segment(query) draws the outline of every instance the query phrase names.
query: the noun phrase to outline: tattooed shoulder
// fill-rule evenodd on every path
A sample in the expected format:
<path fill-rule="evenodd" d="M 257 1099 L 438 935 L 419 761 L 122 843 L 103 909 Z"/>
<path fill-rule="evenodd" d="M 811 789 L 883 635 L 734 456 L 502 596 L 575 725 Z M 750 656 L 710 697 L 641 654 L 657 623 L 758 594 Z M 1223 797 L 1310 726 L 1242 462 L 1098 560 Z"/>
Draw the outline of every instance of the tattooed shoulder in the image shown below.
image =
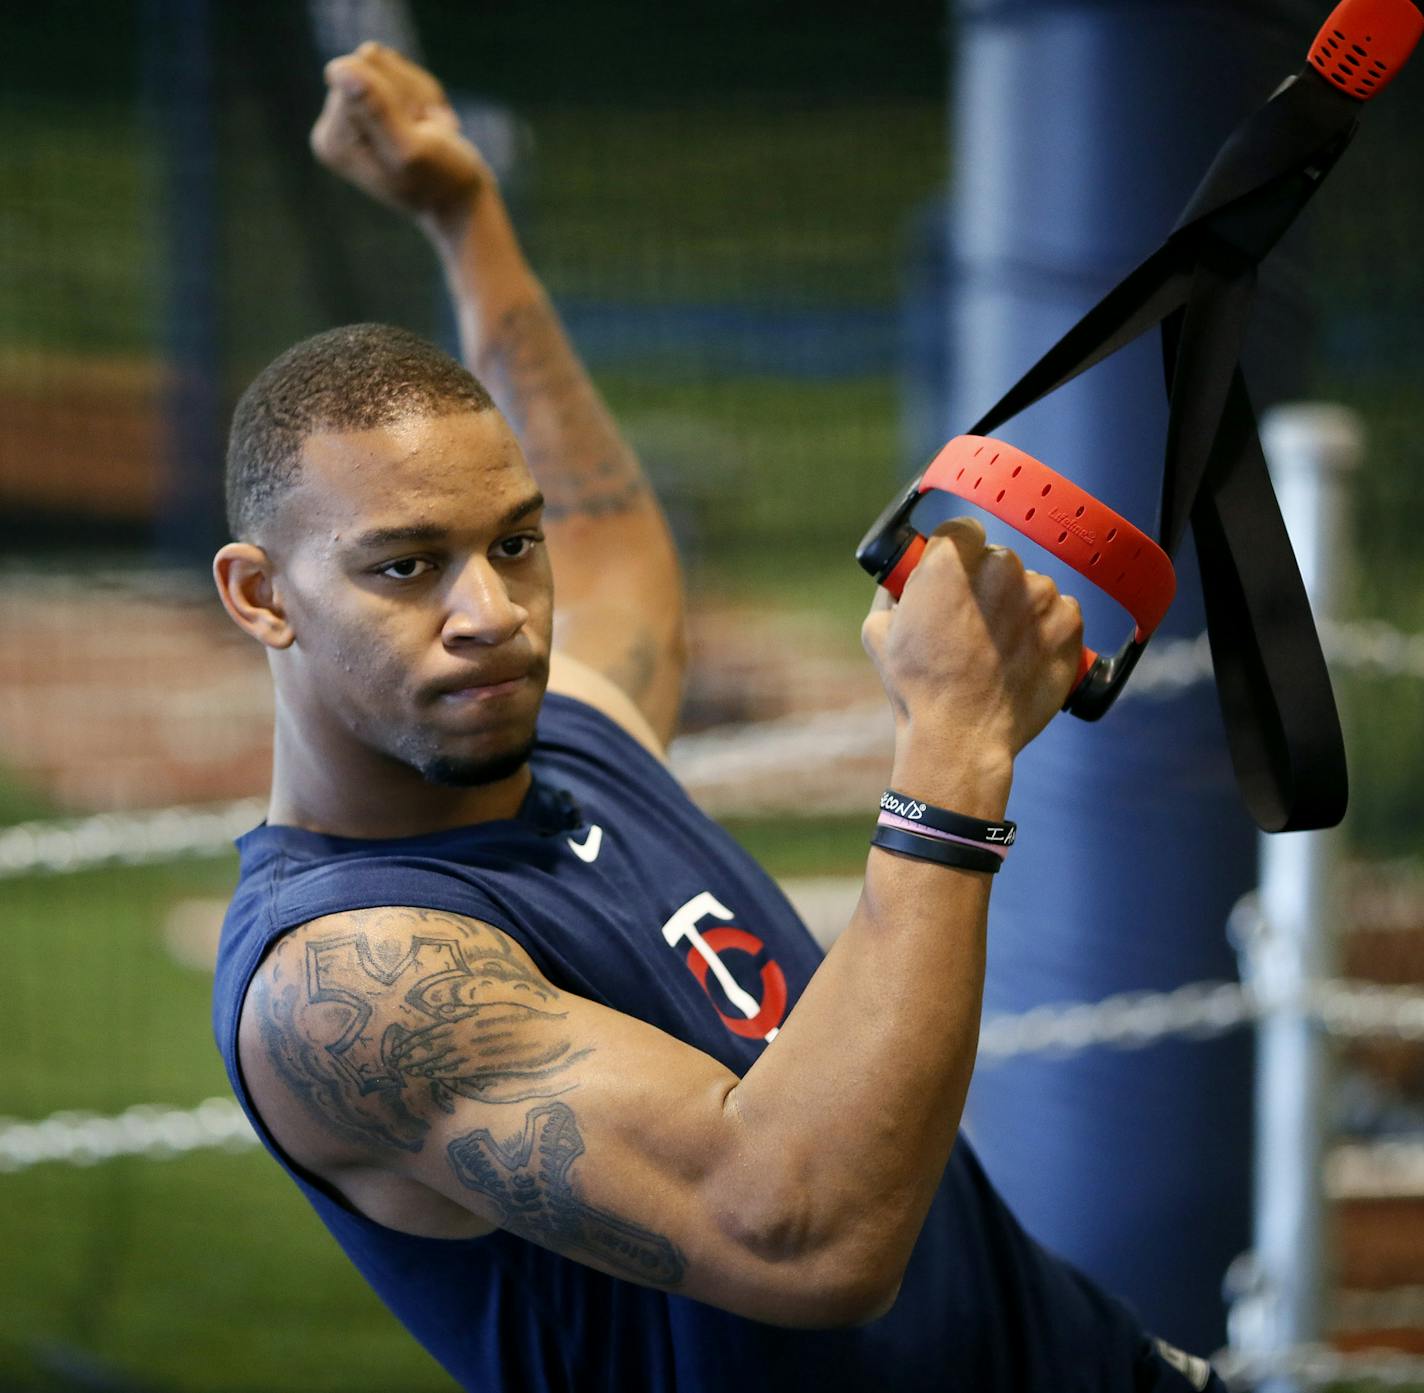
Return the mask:
<path fill-rule="evenodd" d="M 572 1042 L 560 996 L 505 933 L 457 915 L 407 908 L 379 908 L 315 920 L 281 939 L 254 977 L 244 1008 L 243 1036 L 275 1083 L 326 1139 L 362 1156 L 421 1151 L 431 1129 L 432 1109 L 452 1113 L 457 1098 L 489 1103 L 515 1103 L 553 1098 L 575 1087 L 571 1066 L 589 1053 Z"/>

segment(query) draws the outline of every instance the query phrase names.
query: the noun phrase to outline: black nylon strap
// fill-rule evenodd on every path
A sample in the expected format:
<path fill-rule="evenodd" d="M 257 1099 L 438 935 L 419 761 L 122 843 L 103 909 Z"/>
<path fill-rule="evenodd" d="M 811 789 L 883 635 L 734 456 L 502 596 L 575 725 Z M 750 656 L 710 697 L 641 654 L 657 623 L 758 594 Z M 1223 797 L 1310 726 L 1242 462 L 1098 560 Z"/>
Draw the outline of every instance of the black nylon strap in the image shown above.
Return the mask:
<path fill-rule="evenodd" d="M 1252 816 L 1265 831 L 1278 831 L 1335 825 L 1344 814 L 1348 787 L 1342 736 L 1328 672 L 1303 583 L 1269 476 L 1247 387 L 1237 362 L 1249 315 L 1255 268 L 1221 269 L 1221 250 L 1208 248 L 1198 264 L 1187 311 L 1162 325 L 1163 359 L 1171 397 L 1160 532 L 1165 550 L 1176 551 L 1189 515 L 1195 535 L 1217 689 L 1237 781 Z"/>
<path fill-rule="evenodd" d="M 1344 747 L 1330 679 L 1301 578 L 1269 479 L 1243 377 L 1237 372 L 1228 404 L 1220 458 L 1212 463 L 1212 486 L 1200 495 L 1192 514 L 1219 697 L 1238 784 L 1255 821 L 1267 832 L 1333 827 L 1343 817 L 1349 795 Z"/>
<path fill-rule="evenodd" d="M 1163 363 L 1170 403 L 1158 530 L 1159 544 L 1172 555 L 1180 546 L 1195 500 L 1205 483 L 1245 334 L 1256 283 L 1254 266 L 1218 269 L 1206 258 L 1197 263 L 1185 311 L 1162 324 Z"/>
<path fill-rule="evenodd" d="M 967 433 L 990 436 L 1003 423 L 1111 355 L 1185 302 L 1191 280 L 1191 268 L 1182 266 L 1180 252 L 1170 245 L 1160 248 L 1116 286 L 1031 367 Z"/>
<path fill-rule="evenodd" d="M 1310 75 L 1295 80 L 1237 130 L 1194 195 L 1171 237 L 1080 319 L 971 429 L 974 434 L 991 434 L 999 425 L 1159 323 L 1170 405 L 1159 527 L 1159 543 L 1174 556 L 1190 519 L 1195 535 L 1218 694 L 1238 783 L 1253 818 L 1267 832 L 1333 826 L 1344 815 L 1348 778 L 1338 715 L 1309 605 L 1260 446 L 1255 416 L 1238 363 L 1255 285 L 1255 269 L 1344 149 L 1357 126 L 1357 105 Z"/>

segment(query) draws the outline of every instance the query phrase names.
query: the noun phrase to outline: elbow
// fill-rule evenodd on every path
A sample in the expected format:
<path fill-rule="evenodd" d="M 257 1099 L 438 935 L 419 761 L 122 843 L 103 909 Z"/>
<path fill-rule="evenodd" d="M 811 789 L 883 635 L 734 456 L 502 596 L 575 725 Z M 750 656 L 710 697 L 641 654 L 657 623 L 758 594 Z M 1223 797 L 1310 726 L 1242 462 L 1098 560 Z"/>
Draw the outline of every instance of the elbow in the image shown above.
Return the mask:
<path fill-rule="evenodd" d="M 818 1275 L 809 1271 L 784 1274 L 783 1289 L 770 1303 L 767 1314 L 759 1318 L 769 1323 L 791 1328 L 824 1330 L 847 1329 L 868 1325 L 888 1314 L 894 1305 L 900 1290 L 900 1276 L 889 1277 L 871 1268 L 852 1270 L 842 1267 L 834 1272 Z"/>
<path fill-rule="evenodd" d="M 883 1236 L 862 1223 L 837 1223 L 808 1201 L 805 1189 L 789 1202 L 751 1206 L 744 1202 L 724 1207 L 718 1217 L 723 1234 L 740 1255 L 737 1267 L 750 1278 L 751 1308 L 740 1312 L 768 1324 L 805 1329 L 836 1329 L 867 1325 L 888 1313 L 898 1296 L 907 1256 L 889 1250 Z"/>
<path fill-rule="evenodd" d="M 814 1320 L 809 1328 L 828 1329 L 844 1329 L 868 1325 L 888 1314 L 898 1297 L 901 1283 L 898 1277 L 888 1281 L 874 1274 L 864 1274 L 857 1277 L 845 1277 L 822 1289 L 815 1304 Z"/>

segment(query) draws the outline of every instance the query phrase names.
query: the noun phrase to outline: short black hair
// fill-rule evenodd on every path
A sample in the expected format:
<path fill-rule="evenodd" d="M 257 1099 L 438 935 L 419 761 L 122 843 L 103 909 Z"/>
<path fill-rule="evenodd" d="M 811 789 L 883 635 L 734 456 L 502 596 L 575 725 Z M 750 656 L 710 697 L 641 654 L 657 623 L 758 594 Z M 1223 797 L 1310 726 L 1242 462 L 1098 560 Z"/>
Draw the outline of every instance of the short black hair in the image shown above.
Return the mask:
<path fill-rule="evenodd" d="M 367 430 L 413 414 L 444 415 L 460 411 L 484 412 L 495 405 L 486 390 L 474 376 L 442 350 L 408 330 L 383 324 L 365 323 L 336 328 L 300 341 L 268 365 L 245 390 L 235 410 L 228 441 L 225 483 L 227 522 L 235 540 L 259 541 L 274 517 L 282 495 L 297 480 L 304 440 L 318 432 Z"/>

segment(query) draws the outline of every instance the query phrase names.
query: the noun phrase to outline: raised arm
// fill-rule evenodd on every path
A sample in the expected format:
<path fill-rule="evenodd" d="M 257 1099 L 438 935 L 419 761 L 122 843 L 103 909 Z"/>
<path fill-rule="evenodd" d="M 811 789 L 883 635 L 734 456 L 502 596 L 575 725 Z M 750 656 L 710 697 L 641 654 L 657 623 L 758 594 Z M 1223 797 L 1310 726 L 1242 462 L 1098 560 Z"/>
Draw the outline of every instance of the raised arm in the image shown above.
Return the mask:
<path fill-rule="evenodd" d="M 465 363 L 482 380 L 516 430 L 547 502 L 544 524 L 555 574 L 555 645 L 557 651 L 603 676 L 629 697 L 663 744 L 675 727 L 685 662 L 683 592 L 679 564 L 665 518 L 636 459 L 563 331 L 557 315 L 522 252 L 493 173 L 464 135 L 439 83 L 421 68 L 382 45 L 369 43 L 327 65 L 328 98 L 312 134 L 313 149 L 323 163 L 367 192 L 414 217 L 437 252 L 454 302 Z M 579 667 L 566 663 L 550 685 L 597 698 L 598 684 L 579 692 Z"/>
<path fill-rule="evenodd" d="M 290 1155 L 360 1200 L 359 1182 L 371 1170 L 399 1178 L 469 1215 L 617 1276 L 675 1291 L 759 1320 L 790 1325 L 837 1325 L 873 1318 L 891 1302 L 951 1150 L 973 1064 L 980 1009 L 989 878 L 876 850 L 870 850 L 862 896 L 852 919 L 772 1042 L 744 1077 L 645 1023 L 556 989 L 506 935 L 473 920 L 403 909 L 367 911 L 310 924 L 280 943 L 249 992 L 241 1032 L 243 1070 L 263 1117 Z M 1014 755 L 1058 709 L 1076 672 L 1082 619 L 1045 577 L 1027 575 L 1012 552 L 983 548 L 983 530 L 962 520 L 930 543 L 898 606 L 877 608 L 864 633 L 889 694 L 898 730 L 894 785 L 907 794 L 989 820 L 1003 816 Z"/>

